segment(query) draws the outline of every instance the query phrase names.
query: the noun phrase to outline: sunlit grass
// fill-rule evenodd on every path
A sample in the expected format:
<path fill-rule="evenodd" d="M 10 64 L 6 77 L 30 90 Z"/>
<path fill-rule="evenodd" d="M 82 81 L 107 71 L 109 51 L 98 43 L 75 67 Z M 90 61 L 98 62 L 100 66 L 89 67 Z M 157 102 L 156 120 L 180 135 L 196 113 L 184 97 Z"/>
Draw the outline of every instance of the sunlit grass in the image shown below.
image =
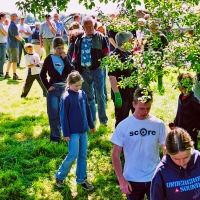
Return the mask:
<path fill-rule="evenodd" d="M 109 99 L 107 105 L 108 123 L 108 127 L 100 126 L 97 121 L 97 132 L 89 135 L 88 170 L 88 180 L 94 184 L 94 190 L 90 192 L 83 191 L 80 186 L 76 184 L 75 169 L 74 164 L 65 182 L 66 186 L 63 190 L 56 187 L 54 174 L 65 157 L 67 153 L 67 144 L 63 139 L 59 145 L 52 144 L 49 140 L 49 129 L 48 120 L 46 112 L 46 100 L 43 96 L 42 91 L 37 82 L 34 83 L 27 98 L 21 99 L 20 97 L 24 81 L 16 81 L 0 79 L 1 88 L 0 93 L 0 144 L 1 148 L 0 155 L 0 199 L 13 199 L 17 200 L 19 199 L 34 200 L 38 199 L 59 200 L 69 200 L 73 199 L 80 200 L 112 200 L 110 199 L 121 200 L 126 199 L 119 189 L 118 182 L 111 163 L 111 155 L 112 145 L 110 139 L 113 132 L 115 122 L 114 117 L 114 108 L 112 100 Z M 164 81 L 165 89 L 164 95 L 160 96 L 156 90 L 156 84 L 151 84 L 154 91 L 154 101 L 152 109 L 152 113 L 160 118 L 167 124 L 173 120 L 176 112 L 177 101 L 179 93 L 178 90 L 174 90 L 172 82 L 165 77 Z M 17 72 L 24 80 L 26 75 L 25 68 L 20 68 Z M 110 93 L 109 81 L 108 84 L 108 92 Z"/>

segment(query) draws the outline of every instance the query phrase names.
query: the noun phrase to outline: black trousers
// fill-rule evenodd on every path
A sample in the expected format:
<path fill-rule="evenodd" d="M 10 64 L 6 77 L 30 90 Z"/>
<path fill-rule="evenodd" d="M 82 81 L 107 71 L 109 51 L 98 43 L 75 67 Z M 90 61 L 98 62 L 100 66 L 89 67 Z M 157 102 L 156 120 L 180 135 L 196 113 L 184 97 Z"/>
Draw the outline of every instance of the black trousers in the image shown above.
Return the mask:
<path fill-rule="evenodd" d="M 35 74 L 37 75 L 28 75 L 25 81 L 25 84 L 24 84 L 22 92 L 21 97 L 26 97 L 28 94 L 31 88 L 34 81 L 37 80 L 37 81 L 42 89 L 43 91 L 43 96 L 46 97 L 46 93 L 47 93 L 46 89 L 43 85 L 41 80 L 39 74 Z"/>

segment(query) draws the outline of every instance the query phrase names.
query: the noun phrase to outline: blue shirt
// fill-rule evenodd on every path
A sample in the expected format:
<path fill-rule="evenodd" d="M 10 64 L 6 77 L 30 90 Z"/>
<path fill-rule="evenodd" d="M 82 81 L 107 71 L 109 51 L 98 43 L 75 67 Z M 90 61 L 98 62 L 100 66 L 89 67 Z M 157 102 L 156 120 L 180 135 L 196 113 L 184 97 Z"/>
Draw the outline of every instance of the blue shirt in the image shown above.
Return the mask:
<path fill-rule="evenodd" d="M 83 66 L 90 67 L 92 62 L 91 61 L 91 56 L 92 40 L 92 36 L 88 38 L 86 37 L 83 38 L 81 46 L 81 66 Z"/>
<path fill-rule="evenodd" d="M 59 35 L 60 36 L 63 31 L 64 33 L 64 26 L 62 22 L 60 21 L 56 22 L 54 21 L 56 25 L 57 30 L 56 35 Z"/>
<path fill-rule="evenodd" d="M 58 56 L 52 55 L 51 56 L 54 68 L 57 70 L 55 71 L 58 71 L 61 76 L 64 68 L 64 62 L 62 58 Z"/>
<path fill-rule="evenodd" d="M 19 43 L 15 36 L 18 36 L 19 35 L 17 26 L 16 25 L 13 21 L 11 21 L 8 29 L 8 37 L 7 48 L 19 48 Z"/>
<path fill-rule="evenodd" d="M 50 28 L 46 22 L 46 21 L 42 23 L 40 29 L 39 35 L 41 35 L 43 39 L 44 38 L 52 38 L 56 35 L 54 34 L 53 34 L 52 30 Z M 56 29 L 56 25 L 55 22 L 51 21 L 53 27 Z"/>

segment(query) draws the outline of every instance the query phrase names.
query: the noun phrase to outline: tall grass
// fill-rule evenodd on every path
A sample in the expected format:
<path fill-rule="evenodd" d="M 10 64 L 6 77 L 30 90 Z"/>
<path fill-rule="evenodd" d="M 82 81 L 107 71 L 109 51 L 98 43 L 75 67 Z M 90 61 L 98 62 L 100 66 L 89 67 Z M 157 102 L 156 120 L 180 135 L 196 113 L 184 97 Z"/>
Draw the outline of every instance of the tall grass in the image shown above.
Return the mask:
<path fill-rule="evenodd" d="M 52 144 L 49 140 L 49 129 L 48 120 L 46 112 L 46 99 L 42 97 L 42 90 L 35 81 L 27 98 L 21 99 L 20 97 L 24 81 L 20 81 L 6 80 L 1 77 L 0 82 L 1 87 L 0 94 L 0 150 L 0 199 L 5 200 L 18 200 L 22 199 L 31 200 L 43 199 L 54 200 L 69 200 L 73 199 L 80 200 L 92 199 L 97 200 L 109 200 L 113 199 L 117 200 L 126 199 L 119 189 L 118 182 L 113 170 L 111 162 L 111 153 L 112 145 L 109 141 L 114 129 L 114 108 L 111 100 L 108 101 L 107 108 L 107 112 L 109 119 L 108 127 L 103 127 L 97 124 L 97 131 L 94 135 L 89 135 L 88 174 L 88 179 L 94 186 L 94 190 L 90 192 L 86 192 L 76 184 L 75 177 L 75 164 L 66 179 L 66 187 L 63 189 L 58 189 L 55 185 L 55 172 L 63 160 L 67 153 L 67 144 L 63 139 L 59 145 Z M 166 124 L 172 121 L 176 112 L 177 100 L 179 92 L 172 87 L 173 82 L 167 77 L 165 77 L 165 92 L 163 96 L 160 96 L 155 89 L 157 84 L 151 85 L 154 91 L 154 102 L 151 113 L 164 120 Z M 18 69 L 18 73 L 25 81 L 25 69 Z"/>

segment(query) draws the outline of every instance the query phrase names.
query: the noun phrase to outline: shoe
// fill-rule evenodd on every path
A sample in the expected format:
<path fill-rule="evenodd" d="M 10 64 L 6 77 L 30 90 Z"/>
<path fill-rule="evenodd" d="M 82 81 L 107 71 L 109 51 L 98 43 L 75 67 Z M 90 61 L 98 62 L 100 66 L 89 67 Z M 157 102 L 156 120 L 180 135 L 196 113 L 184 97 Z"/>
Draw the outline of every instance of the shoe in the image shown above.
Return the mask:
<path fill-rule="evenodd" d="M 5 79 L 10 78 L 11 78 L 9 74 L 6 73 L 4 77 Z"/>
<path fill-rule="evenodd" d="M 64 182 L 64 180 L 59 180 L 61 179 L 56 178 L 56 186 L 62 188 L 64 188 L 65 187 Z"/>
<path fill-rule="evenodd" d="M 85 179 L 81 184 L 82 188 L 88 191 L 94 190 L 92 189 L 94 188 L 92 184 L 88 183 L 89 182 Z"/>
<path fill-rule="evenodd" d="M 4 78 L 5 77 L 4 74 L 0 74 L 0 78 Z"/>
<path fill-rule="evenodd" d="M 22 80 L 21 77 L 20 79 L 16 73 L 14 76 L 13 74 L 13 80 Z"/>

